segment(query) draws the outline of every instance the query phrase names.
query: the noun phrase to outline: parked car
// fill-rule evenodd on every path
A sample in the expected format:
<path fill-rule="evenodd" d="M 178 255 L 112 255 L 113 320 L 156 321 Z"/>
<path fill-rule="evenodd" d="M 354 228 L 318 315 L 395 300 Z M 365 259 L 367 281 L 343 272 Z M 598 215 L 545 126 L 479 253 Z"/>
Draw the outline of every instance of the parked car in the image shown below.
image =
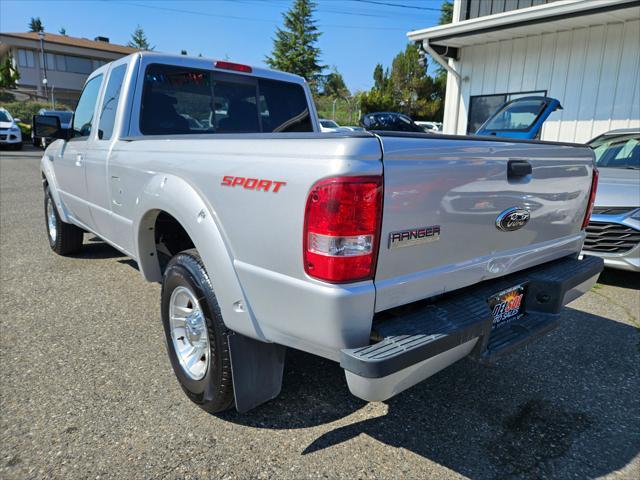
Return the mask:
<path fill-rule="evenodd" d="M 403 114 L 395 112 L 375 112 L 362 115 L 360 121 L 360 125 L 367 130 L 384 131 L 410 132 L 419 133 L 425 133 L 423 128 L 417 125 L 407 116 Z"/>
<path fill-rule="evenodd" d="M 476 131 L 476 135 L 491 136 L 525 139 L 538 139 L 544 122 L 553 112 L 562 108 L 558 100 L 550 97 L 534 96 L 528 96 L 515 99 L 505 103 Z"/>
<path fill-rule="evenodd" d="M 440 122 L 424 121 L 415 121 L 416 125 L 420 126 L 424 131 L 428 133 L 432 133 L 441 132 L 442 130 L 442 123 Z"/>
<path fill-rule="evenodd" d="M 17 124 L 22 120 L 18 119 L 14 119 L 6 109 L 0 107 L 0 146 L 11 148 L 18 150 L 22 149 L 23 144 L 22 141 L 22 136 L 20 128 Z"/>
<path fill-rule="evenodd" d="M 366 130 L 362 127 L 358 126 L 341 126 L 340 125 L 339 130 L 342 131 L 361 132 Z"/>
<path fill-rule="evenodd" d="M 52 110 L 42 109 L 38 111 L 37 115 L 42 115 L 59 117 L 60 121 L 61 127 L 65 129 L 69 129 L 73 114 L 73 111 L 59 110 Z M 31 137 L 33 145 L 44 149 L 54 138 L 48 137 L 40 137 L 36 136 L 32 124 L 32 130 Z"/>
<path fill-rule="evenodd" d="M 328 119 L 319 119 L 319 123 L 321 131 L 324 132 L 336 132 L 340 131 L 340 127 L 335 121 Z"/>
<path fill-rule="evenodd" d="M 584 254 L 595 255 L 603 258 L 607 267 L 640 272 L 640 129 L 621 129 L 610 131 L 591 140 L 588 144 L 594 149 L 597 167 L 599 171 L 599 183 L 592 218 L 586 230 L 587 235 L 583 249 Z"/>
<path fill-rule="evenodd" d="M 61 129 L 59 117 L 35 116 L 37 135 L 57 138 L 41 157 L 46 235 L 52 251 L 65 256 L 82 249 L 84 232 L 92 233 L 132 258 L 147 281 L 161 282 L 160 307 L 169 358 L 178 381 L 191 400 L 211 413 L 235 406 L 241 413 L 277 396 L 281 387 L 286 346 L 340 362 L 353 395 L 376 402 L 388 399 L 466 356 L 487 364 L 545 334 L 559 324 L 561 307 L 591 289 L 603 267 L 602 259 L 591 256 L 578 260 L 596 189 L 592 151 L 586 146 L 489 138 L 433 136 L 412 131 L 354 132 L 331 136 L 321 132 L 310 89 L 302 77 L 234 63 L 141 51 L 100 67 L 87 78 L 70 130 Z M 207 110 L 224 103 L 230 107 L 205 130 L 192 129 L 183 114 L 206 119 Z M 466 184 L 475 186 L 463 193 L 473 215 L 456 205 L 448 212 L 441 205 L 449 192 Z M 536 208 L 545 202 L 558 208 Z M 257 97 L 264 109 L 256 111 Z"/>

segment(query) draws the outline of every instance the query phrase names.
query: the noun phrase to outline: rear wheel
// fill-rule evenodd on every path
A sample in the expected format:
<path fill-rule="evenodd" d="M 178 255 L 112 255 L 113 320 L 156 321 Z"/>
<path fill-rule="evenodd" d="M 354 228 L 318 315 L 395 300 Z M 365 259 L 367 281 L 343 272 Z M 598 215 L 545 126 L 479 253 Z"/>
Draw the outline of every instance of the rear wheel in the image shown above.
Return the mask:
<path fill-rule="evenodd" d="M 55 202 L 48 187 L 46 187 L 44 200 L 45 220 L 47 235 L 51 249 L 59 255 L 68 255 L 76 252 L 82 247 L 83 241 L 83 230 L 76 226 L 62 221 L 59 216 L 55 204 Z"/>
<path fill-rule="evenodd" d="M 182 388 L 191 400 L 206 411 L 214 413 L 229 409 L 233 404 L 233 389 L 228 339 L 229 332 L 223 323 L 220 310 L 209 277 L 198 253 L 194 248 L 177 254 L 170 260 L 164 273 L 161 300 L 161 310 L 169 357 L 175 374 Z"/>

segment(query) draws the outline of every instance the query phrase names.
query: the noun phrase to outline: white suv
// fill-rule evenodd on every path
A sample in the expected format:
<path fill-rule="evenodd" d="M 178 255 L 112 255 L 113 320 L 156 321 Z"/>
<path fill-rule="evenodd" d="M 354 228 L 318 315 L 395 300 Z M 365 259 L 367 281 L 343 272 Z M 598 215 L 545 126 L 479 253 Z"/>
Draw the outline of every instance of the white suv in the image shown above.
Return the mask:
<path fill-rule="evenodd" d="M 20 128 L 17 124 L 20 120 L 18 119 L 14 119 L 6 109 L 0 107 L 0 146 L 8 146 L 18 150 L 22 149 L 22 136 Z"/>

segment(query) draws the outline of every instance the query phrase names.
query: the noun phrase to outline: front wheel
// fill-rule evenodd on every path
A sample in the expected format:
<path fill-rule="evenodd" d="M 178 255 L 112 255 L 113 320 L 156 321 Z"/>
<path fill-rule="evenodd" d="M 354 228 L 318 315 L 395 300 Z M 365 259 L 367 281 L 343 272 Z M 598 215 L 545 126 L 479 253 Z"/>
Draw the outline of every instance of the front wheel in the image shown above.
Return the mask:
<path fill-rule="evenodd" d="M 227 338 L 230 333 L 224 325 L 219 307 L 208 275 L 198 253 L 194 248 L 175 255 L 168 263 L 163 278 L 161 301 L 161 310 L 169 357 L 175 374 L 183 390 L 192 401 L 208 412 L 214 413 L 229 409 L 233 404 L 233 388 L 229 347 Z"/>
<path fill-rule="evenodd" d="M 50 247 L 55 253 L 65 256 L 76 252 L 82 247 L 83 241 L 83 230 L 76 226 L 62 221 L 59 216 L 55 204 L 55 202 L 48 187 L 46 186 L 44 200 L 45 224 Z"/>

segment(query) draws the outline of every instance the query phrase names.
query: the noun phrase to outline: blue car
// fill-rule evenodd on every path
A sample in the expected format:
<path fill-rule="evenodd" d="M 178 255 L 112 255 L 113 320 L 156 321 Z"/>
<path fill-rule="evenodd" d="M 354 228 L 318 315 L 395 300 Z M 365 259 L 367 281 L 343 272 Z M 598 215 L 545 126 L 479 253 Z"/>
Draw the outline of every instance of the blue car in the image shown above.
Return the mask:
<path fill-rule="evenodd" d="M 528 96 L 509 101 L 504 104 L 476 131 L 476 135 L 494 136 L 523 139 L 538 139 L 543 124 L 550 114 L 562 107 L 557 99 L 539 96 Z"/>

